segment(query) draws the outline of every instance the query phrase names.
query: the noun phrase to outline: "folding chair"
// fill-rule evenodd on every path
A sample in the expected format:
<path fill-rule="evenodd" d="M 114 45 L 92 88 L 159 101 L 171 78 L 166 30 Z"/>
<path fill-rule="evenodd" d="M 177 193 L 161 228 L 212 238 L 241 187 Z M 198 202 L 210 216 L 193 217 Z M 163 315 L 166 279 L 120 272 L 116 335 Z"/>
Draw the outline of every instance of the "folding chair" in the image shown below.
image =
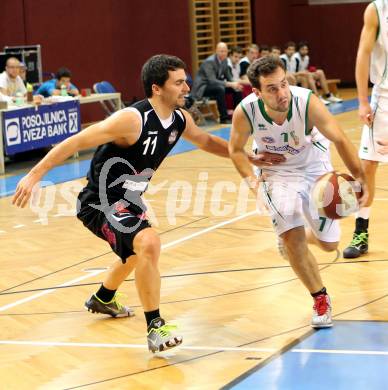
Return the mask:
<path fill-rule="evenodd" d="M 102 81 L 94 84 L 93 87 L 94 92 L 103 94 L 104 93 L 115 93 L 117 92 L 115 88 L 114 88 L 112 84 L 106 81 Z M 117 109 L 114 101 L 112 100 L 108 100 L 106 101 L 102 101 L 100 102 L 103 108 L 108 115 L 110 115 L 116 111 L 117 111 Z M 124 108 L 125 106 L 122 102 L 121 104 L 121 108 Z"/>

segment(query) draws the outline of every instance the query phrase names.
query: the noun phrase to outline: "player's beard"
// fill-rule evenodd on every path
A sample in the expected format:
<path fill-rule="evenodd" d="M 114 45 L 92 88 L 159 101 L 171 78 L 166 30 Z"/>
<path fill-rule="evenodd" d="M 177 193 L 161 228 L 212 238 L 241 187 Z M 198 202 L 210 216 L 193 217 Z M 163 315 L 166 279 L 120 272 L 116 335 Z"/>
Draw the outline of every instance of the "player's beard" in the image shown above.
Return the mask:
<path fill-rule="evenodd" d="M 269 104 L 265 101 L 264 100 L 265 105 L 269 107 L 272 111 L 284 113 L 284 112 L 288 112 L 290 103 L 290 101 L 291 100 L 287 99 L 287 103 L 285 104 L 284 105 L 284 109 L 283 106 L 278 104 L 275 106 L 271 104 Z"/>
<path fill-rule="evenodd" d="M 181 99 L 180 96 L 176 101 L 176 108 L 184 108 L 185 106 L 185 99 L 183 95 Z"/>

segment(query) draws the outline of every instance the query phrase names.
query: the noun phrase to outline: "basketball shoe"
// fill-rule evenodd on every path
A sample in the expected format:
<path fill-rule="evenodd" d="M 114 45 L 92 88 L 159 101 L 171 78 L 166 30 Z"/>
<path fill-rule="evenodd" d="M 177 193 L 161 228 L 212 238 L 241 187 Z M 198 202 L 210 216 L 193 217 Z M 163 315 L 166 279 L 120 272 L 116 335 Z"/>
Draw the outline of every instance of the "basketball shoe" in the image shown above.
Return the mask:
<path fill-rule="evenodd" d="M 118 301 L 118 297 L 124 294 L 116 293 L 112 300 L 109 302 L 104 302 L 101 300 L 94 294 L 85 302 L 85 309 L 93 313 L 98 313 L 105 314 L 109 315 L 113 317 L 130 317 L 135 315 L 132 309 L 123 305 Z"/>
<path fill-rule="evenodd" d="M 343 257 L 346 258 L 357 258 L 361 256 L 362 254 L 366 254 L 368 251 L 368 233 L 367 231 L 363 231 L 358 233 L 354 232 L 352 241 L 348 247 L 344 249 L 343 253 Z"/>
<path fill-rule="evenodd" d="M 331 303 L 329 295 L 325 294 L 320 294 L 314 298 L 313 314 L 311 324 L 312 328 L 323 328 L 332 327 L 333 324 L 332 319 L 331 307 Z"/>
<path fill-rule="evenodd" d="M 158 317 L 153 320 L 148 327 L 148 333 L 147 338 L 148 346 L 149 350 L 153 353 L 157 352 L 161 352 L 177 346 L 181 344 L 183 340 L 182 336 L 175 335 L 173 332 L 177 328 L 176 325 L 166 324 L 162 318 Z"/>

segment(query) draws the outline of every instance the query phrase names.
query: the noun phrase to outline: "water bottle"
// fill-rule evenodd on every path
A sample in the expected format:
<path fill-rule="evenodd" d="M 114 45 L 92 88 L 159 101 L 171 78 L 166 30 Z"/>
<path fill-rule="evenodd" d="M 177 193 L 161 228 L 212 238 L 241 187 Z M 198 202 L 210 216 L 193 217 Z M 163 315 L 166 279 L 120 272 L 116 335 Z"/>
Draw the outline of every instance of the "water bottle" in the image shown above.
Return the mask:
<path fill-rule="evenodd" d="M 64 84 L 62 84 L 61 87 L 61 96 L 68 96 L 67 89 L 66 85 Z"/>
<path fill-rule="evenodd" d="M 24 104 L 24 98 L 22 93 L 21 92 L 17 92 L 15 96 L 15 104 L 19 106 Z"/>

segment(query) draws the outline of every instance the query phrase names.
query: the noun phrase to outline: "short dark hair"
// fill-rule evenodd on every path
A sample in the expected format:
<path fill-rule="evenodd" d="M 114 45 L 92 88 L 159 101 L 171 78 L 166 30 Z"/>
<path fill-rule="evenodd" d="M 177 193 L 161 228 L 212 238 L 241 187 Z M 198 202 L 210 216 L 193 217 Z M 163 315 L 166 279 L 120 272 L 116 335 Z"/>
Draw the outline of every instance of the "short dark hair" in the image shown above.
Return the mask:
<path fill-rule="evenodd" d="M 309 45 L 307 41 L 302 41 L 298 43 L 298 50 L 300 50 L 300 48 L 305 47 L 305 46 L 309 48 Z"/>
<path fill-rule="evenodd" d="M 250 65 L 247 71 L 248 78 L 252 86 L 260 90 L 261 89 L 260 80 L 259 81 L 260 76 L 267 76 L 274 73 L 279 67 L 285 71 L 285 67 L 283 62 L 278 56 L 268 55 L 270 56 L 263 57 L 256 60 Z"/>
<path fill-rule="evenodd" d="M 268 45 L 264 44 L 260 45 L 259 49 L 259 53 L 261 53 L 263 51 L 269 51 L 270 49 Z"/>
<path fill-rule="evenodd" d="M 231 48 L 229 52 L 229 55 L 232 55 L 234 53 L 242 54 L 243 52 L 242 48 L 239 46 L 235 46 L 231 47 Z"/>
<path fill-rule="evenodd" d="M 66 77 L 71 78 L 72 74 L 70 70 L 69 69 L 65 67 L 60 67 L 56 73 L 55 77 L 58 81 L 59 80 L 63 77 Z"/>
<path fill-rule="evenodd" d="M 168 71 L 174 71 L 178 69 L 186 70 L 186 66 L 184 62 L 179 58 L 175 56 L 167 55 L 163 54 L 159 54 L 152 57 L 143 65 L 141 73 L 141 77 L 145 93 L 148 98 L 152 97 L 152 85 L 155 84 L 161 87 L 163 86 L 169 77 Z"/>
<path fill-rule="evenodd" d="M 284 45 L 284 49 L 288 49 L 290 47 L 295 47 L 296 49 L 296 43 L 293 41 L 289 41 Z"/>

